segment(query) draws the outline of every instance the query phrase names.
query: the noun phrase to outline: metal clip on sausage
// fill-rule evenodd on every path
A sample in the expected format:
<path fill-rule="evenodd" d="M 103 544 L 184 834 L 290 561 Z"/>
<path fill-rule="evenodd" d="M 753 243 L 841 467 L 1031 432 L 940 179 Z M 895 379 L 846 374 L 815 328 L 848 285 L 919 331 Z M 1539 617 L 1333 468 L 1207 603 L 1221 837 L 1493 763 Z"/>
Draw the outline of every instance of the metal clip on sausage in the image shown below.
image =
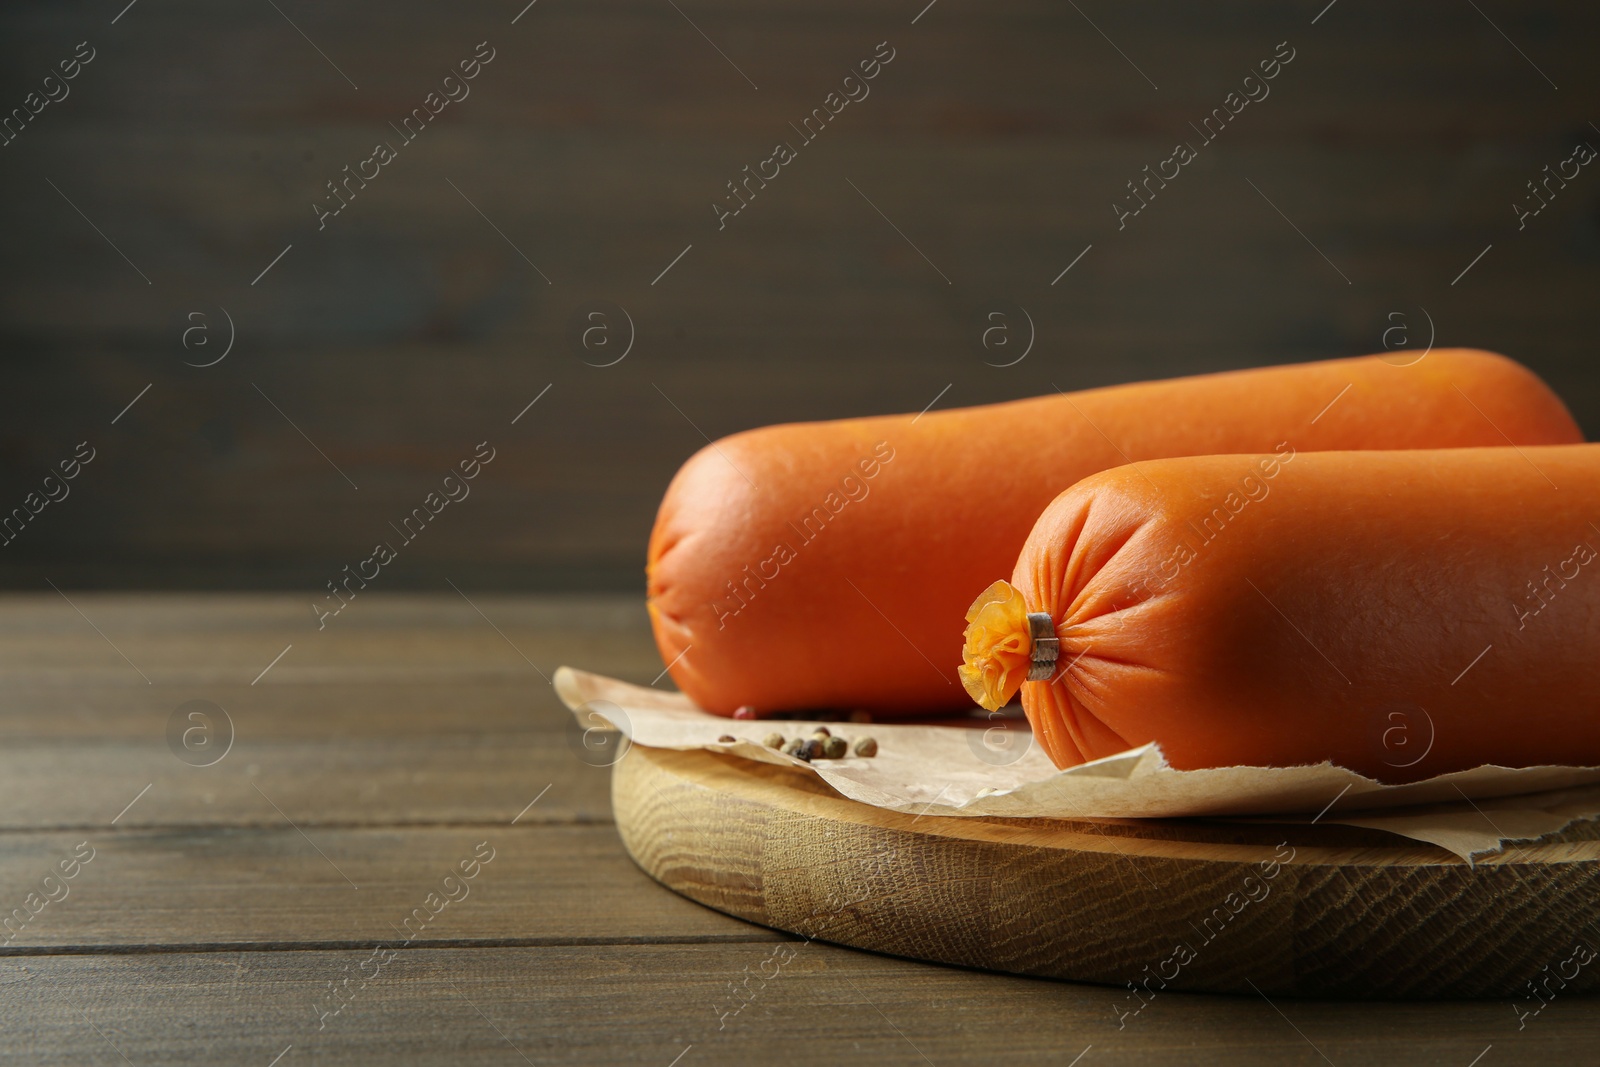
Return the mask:
<path fill-rule="evenodd" d="M 1048 612 L 1032 612 L 1027 615 L 1031 640 L 1031 654 L 1030 667 L 1026 681 L 1047 681 L 1053 678 L 1059 654 L 1059 639 L 1056 634 L 1052 617 Z"/>

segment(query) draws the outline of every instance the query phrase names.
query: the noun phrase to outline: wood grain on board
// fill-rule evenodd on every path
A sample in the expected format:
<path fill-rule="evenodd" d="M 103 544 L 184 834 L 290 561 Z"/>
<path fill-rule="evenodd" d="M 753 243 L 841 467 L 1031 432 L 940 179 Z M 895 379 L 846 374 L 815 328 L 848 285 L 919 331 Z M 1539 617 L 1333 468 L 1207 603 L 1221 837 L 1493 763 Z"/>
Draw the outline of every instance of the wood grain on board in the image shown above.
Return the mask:
<path fill-rule="evenodd" d="M 1562 989 L 1600 990 L 1593 946 L 1571 961 L 1575 943 L 1592 945 L 1600 928 L 1600 844 L 1590 823 L 1470 865 L 1434 846 L 1346 827 L 1219 824 L 1181 820 L 1053 820 L 926 817 L 882 810 L 844 799 L 800 771 L 694 751 L 636 749 L 617 765 L 612 794 L 620 834 L 637 863 L 673 889 L 728 913 L 806 936 L 894 954 L 1025 974 L 1164 989 L 1345 997 L 1510 997 L 1558 967 Z"/>

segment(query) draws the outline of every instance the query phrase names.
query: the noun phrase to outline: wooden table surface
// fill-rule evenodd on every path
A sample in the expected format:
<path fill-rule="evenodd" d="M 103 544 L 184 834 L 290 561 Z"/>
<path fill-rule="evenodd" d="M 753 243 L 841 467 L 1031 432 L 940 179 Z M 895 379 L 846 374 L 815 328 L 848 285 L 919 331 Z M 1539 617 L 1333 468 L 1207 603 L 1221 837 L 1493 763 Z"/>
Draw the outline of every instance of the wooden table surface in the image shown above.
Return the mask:
<path fill-rule="evenodd" d="M 1593 1061 L 1600 1040 L 1593 999 L 1557 996 L 1537 1016 L 1517 1017 L 1535 1003 L 1343 1003 L 1164 994 L 1118 1026 L 1126 991 L 959 970 L 804 942 L 702 908 L 655 885 L 626 858 L 611 822 L 607 770 L 581 759 L 577 732 L 546 680 L 564 662 L 648 683 L 660 669 L 638 599 L 497 597 L 467 589 L 464 595 L 390 597 L 368 592 L 319 632 L 303 597 L 57 595 L 0 600 L 0 913 L 12 916 L 0 940 L 0 1060 L 35 1064 L 298 1063 L 705 1064 L 812 1062 L 889 1064 L 1435 1064 L 1460 1066 Z M 753 999 L 736 1000 L 730 987 L 779 952 L 795 956 Z"/>

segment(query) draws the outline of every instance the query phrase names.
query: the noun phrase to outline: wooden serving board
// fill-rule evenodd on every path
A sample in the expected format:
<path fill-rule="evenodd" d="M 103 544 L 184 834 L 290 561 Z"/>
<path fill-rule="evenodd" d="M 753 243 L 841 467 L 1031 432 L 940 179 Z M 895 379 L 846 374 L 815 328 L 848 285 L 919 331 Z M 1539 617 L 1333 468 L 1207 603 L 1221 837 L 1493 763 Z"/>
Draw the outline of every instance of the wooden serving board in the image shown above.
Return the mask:
<path fill-rule="evenodd" d="M 1600 823 L 1588 822 L 1470 865 L 1440 848 L 1355 827 L 1165 820 L 1066 820 L 920 817 L 879 809 L 847 799 L 805 772 L 704 752 L 635 747 L 613 768 L 613 806 L 622 841 L 636 862 L 662 885 L 722 912 L 802 936 L 922 960 L 1120 986 L 1130 984 L 1129 1011 L 1163 989 L 1370 998 L 1497 997 L 1532 999 L 1600 988 Z"/>

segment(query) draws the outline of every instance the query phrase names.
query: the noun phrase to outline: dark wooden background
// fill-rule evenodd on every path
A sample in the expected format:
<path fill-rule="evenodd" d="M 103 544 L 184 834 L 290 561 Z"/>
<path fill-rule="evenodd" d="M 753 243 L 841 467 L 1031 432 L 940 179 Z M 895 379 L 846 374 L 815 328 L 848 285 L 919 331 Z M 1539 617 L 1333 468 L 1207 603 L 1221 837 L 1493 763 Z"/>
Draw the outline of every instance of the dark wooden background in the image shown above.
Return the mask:
<path fill-rule="evenodd" d="M 5 587 L 273 587 L 317 593 L 487 438 L 498 458 L 381 577 L 386 588 L 641 588 L 644 541 L 665 481 L 704 438 L 774 421 L 902 410 L 961 405 L 1141 378 L 1376 351 L 1395 312 L 1425 341 L 1424 307 L 1442 344 L 1494 347 L 1530 363 L 1559 390 L 1591 433 L 1600 427 L 1593 316 L 1600 269 L 1600 166 L 1590 166 L 1519 233 L 1511 203 L 1583 138 L 1600 148 L 1599 12 L 1584 3 L 1166 3 L 781 2 L 539 0 L 513 24 L 525 1 L 357 3 L 37 2 L 0 10 L 0 110 L 8 112 L 84 39 L 98 56 L 0 155 L 0 513 L 14 506 L 84 439 L 97 460 L 0 555 Z M 483 40 L 497 52 L 470 89 L 320 233 L 310 207 L 342 165 L 358 160 Z M 1109 205 L 1285 39 L 1297 58 L 1151 206 L 1119 233 Z M 895 61 L 721 233 L 710 204 L 885 39 Z M 628 358 L 606 369 L 585 365 L 568 324 L 601 301 L 625 307 L 638 335 Z M 990 310 L 1034 319 L 1037 345 L 1016 367 L 980 344 Z M 211 347 L 184 349 L 190 312 L 206 314 Z M 225 307 L 238 333 L 228 358 L 204 369 L 226 340 Z"/>

